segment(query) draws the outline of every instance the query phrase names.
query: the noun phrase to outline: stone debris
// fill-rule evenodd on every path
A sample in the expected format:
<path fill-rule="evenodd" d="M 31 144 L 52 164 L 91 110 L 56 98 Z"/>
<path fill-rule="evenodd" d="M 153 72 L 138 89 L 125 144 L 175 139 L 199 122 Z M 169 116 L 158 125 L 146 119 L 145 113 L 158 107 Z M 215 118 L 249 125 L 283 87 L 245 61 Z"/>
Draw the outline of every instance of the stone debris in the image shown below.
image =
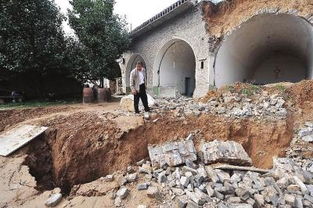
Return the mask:
<path fill-rule="evenodd" d="M 147 191 L 147 196 L 150 198 L 159 198 L 160 196 L 160 192 L 158 188 L 156 187 L 152 187 L 150 186 Z"/>
<path fill-rule="evenodd" d="M 265 117 L 273 120 L 286 118 L 287 114 L 287 110 L 284 106 L 285 102 L 284 98 L 277 95 L 270 95 L 267 91 L 259 89 L 256 90 L 257 86 L 252 86 L 251 89 L 243 89 L 242 93 L 226 92 L 219 96 L 211 98 L 205 103 L 201 103 L 196 101 L 191 98 L 184 97 L 182 96 L 174 98 L 159 98 L 154 101 L 153 104 L 157 103 L 157 108 L 152 110 L 152 112 L 159 113 L 173 112 L 175 117 L 182 118 L 189 115 L 198 116 L 202 114 L 209 114 L 222 115 L 227 117 L 240 118 L 254 117 L 257 118 Z M 128 111 L 132 111 L 132 95 L 122 98 L 121 103 L 122 109 Z M 249 98 L 253 96 L 253 99 Z"/>
<path fill-rule="evenodd" d="M 135 183 L 144 179 L 144 183 L 137 184 L 137 190 L 141 191 L 145 191 L 149 198 L 156 199 L 164 203 L 159 207 L 215 207 L 254 208 L 295 207 L 300 208 L 313 207 L 313 174 L 311 171 L 313 167 L 313 161 L 295 157 L 277 158 L 273 158 L 273 167 L 270 171 L 246 166 L 252 164 L 251 159 L 240 144 L 233 142 L 224 142 L 216 140 L 208 143 L 203 143 L 199 146 L 201 154 L 197 153 L 192 140 L 194 136 L 190 136 L 190 139 L 186 140 L 171 142 L 156 146 L 149 146 L 149 153 L 151 162 L 148 160 L 143 160 L 136 163 L 136 167 L 127 168 L 124 178 L 125 183 Z M 122 200 L 127 197 L 129 191 L 124 185 L 116 192 L 115 203 L 116 206 L 121 206 Z M 228 164 L 215 164 L 215 163 L 224 162 Z"/>
<path fill-rule="evenodd" d="M 129 192 L 129 189 L 125 187 L 122 187 L 117 191 L 116 196 L 122 199 L 124 199 L 128 196 Z"/>
<path fill-rule="evenodd" d="M 58 205 L 58 204 L 62 199 L 62 195 L 61 193 L 57 193 L 52 195 L 51 196 L 45 203 L 46 206 L 49 207 L 54 207 Z"/>
<path fill-rule="evenodd" d="M 108 175 L 106 176 L 101 178 L 101 180 L 105 181 L 106 182 L 110 182 L 114 181 L 114 175 Z"/>
<path fill-rule="evenodd" d="M 137 190 L 142 191 L 143 190 L 147 190 L 149 186 L 149 184 L 147 183 L 141 183 L 143 184 L 138 184 L 137 186 Z"/>
<path fill-rule="evenodd" d="M 162 167 L 166 165 L 173 167 L 176 166 L 184 164 L 188 160 L 193 161 L 197 160 L 196 150 L 195 149 L 194 144 L 192 140 L 186 140 L 182 141 L 170 142 L 160 146 L 150 145 L 148 146 L 149 156 L 154 167 L 155 166 Z"/>
<path fill-rule="evenodd" d="M 299 130 L 297 135 L 299 139 L 300 139 L 305 142 L 309 142 L 312 143 L 313 141 L 313 123 L 309 122 L 308 122 L 306 123 L 305 123 L 304 127 Z"/>
<path fill-rule="evenodd" d="M 235 165 L 246 165 L 250 166 L 252 165 L 252 161 L 251 159 L 245 151 L 241 144 L 231 141 L 222 142 L 222 141 L 215 140 L 215 141 L 207 143 L 203 143 L 200 148 L 203 155 L 204 162 L 205 164 L 220 163 L 218 162 L 225 163 Z"/>

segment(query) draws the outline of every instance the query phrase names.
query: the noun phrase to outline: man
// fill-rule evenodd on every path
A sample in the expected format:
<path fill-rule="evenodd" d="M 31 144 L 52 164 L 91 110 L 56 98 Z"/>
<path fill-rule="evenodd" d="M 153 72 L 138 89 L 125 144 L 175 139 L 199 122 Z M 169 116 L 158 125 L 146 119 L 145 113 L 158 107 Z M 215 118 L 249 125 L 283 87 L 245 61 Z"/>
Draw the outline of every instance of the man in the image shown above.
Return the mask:
<path fill-rule="evenodd" d="M 138 104 L 139 106 L 139 99 L 141 99 L 144 106 L 146 112 L 149 112 L 150 110 L 148 104 L 148 100 L 146 92 L 146 72 L 142 62 L 137 62 L 136 64 L 136 68 L 131 71 L 130 76 L 130 85 L 132 93 L 134 96 L 134 105 L 135 113 L 138 114 L 139 112 L 140 114 Z"/>

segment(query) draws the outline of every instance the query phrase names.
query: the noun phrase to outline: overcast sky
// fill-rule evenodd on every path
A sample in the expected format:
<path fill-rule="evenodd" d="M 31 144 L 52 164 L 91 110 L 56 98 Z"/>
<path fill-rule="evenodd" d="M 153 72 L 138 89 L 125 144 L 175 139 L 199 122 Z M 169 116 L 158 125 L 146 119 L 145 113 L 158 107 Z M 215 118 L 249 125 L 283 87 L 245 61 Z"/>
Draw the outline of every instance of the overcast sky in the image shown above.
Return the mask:
<path fill-rule="evenodd" d="M 122 16 L 126 16 L 128 23 L 132 25 L 132 29 L 138 26 L 142 23 L 169 6 L 173 3 L 177 1 L 178 0 L 116 0 L 115 10 L 115 14 L 116 13 Z M 65 14 L 67 13 L 67 9 L 71 7 L 68 0 L 55 0 L 55 2 L 61 7 L 61 11 L 64 15 Z M 68 25 L 64 24 L 65 29 L 67 33 L 71 33 Z"/>

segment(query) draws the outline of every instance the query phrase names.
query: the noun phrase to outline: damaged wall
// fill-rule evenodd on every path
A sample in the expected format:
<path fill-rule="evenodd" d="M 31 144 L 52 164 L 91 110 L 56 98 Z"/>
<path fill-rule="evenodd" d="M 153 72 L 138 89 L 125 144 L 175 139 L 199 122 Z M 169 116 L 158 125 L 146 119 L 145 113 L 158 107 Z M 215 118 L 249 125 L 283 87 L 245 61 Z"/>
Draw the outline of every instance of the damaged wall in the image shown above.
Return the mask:
<path fill-rule="evenodd" d="M 313 0 L 303 0 L 299 1 L 291 0 L 230 0 L 226 1 L 222 1 L 216 5 L 210 2 L 203 2 L 203 18 L 207 23 L 207 29 L 209 33 L 213 36 L 220 37 L 231 32 L 240 25 L 248 20 L 252 17 L 259 14 L 275 14 L 279 13 L 284 14 L 291 14 L 299 16 L 304 18 L 310 21 L 313 21 Z"/>
<path fill-rule="evenodd" d="M 223 1 L 215 5 L 211 2 L 203 2 L 203 19 L 207 23 L 206 27 L 210 40 L 210 53 L 214 56 L 210 76 L 210 84 L 214 85 L 218 87 L 236 82 L 251 82 L 257 84 L 263 84 L 287 81 L 292 82 L 296 82 L 306 79 L 312 79 L 313 47 L 313 30 L 311 20 L 313 23 L 313 1 L 294 1 L 288 0 L 284 1 L 274 0 L 233 0 L 229 1 Z"/>

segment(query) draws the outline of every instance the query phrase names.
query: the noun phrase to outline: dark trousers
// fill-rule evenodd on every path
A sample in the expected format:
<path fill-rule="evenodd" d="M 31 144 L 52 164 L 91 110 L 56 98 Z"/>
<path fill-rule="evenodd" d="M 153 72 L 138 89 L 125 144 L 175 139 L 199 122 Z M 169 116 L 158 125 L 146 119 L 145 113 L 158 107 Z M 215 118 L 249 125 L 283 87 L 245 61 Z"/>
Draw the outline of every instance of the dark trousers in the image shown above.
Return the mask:
<path fill-rule="evenodd" d="M 139 113 L 139 99 L 141 99 L 144 106 L 146 112 L 150 111 L 148 104 L 148 99 L 147 97 L 145 84 L 141 84 L 143 85 L 140 85 L 140 90 L 136 93 L 138 94 L 134 95 L 134 104 L 135 112 L 138 113 Z"/>

